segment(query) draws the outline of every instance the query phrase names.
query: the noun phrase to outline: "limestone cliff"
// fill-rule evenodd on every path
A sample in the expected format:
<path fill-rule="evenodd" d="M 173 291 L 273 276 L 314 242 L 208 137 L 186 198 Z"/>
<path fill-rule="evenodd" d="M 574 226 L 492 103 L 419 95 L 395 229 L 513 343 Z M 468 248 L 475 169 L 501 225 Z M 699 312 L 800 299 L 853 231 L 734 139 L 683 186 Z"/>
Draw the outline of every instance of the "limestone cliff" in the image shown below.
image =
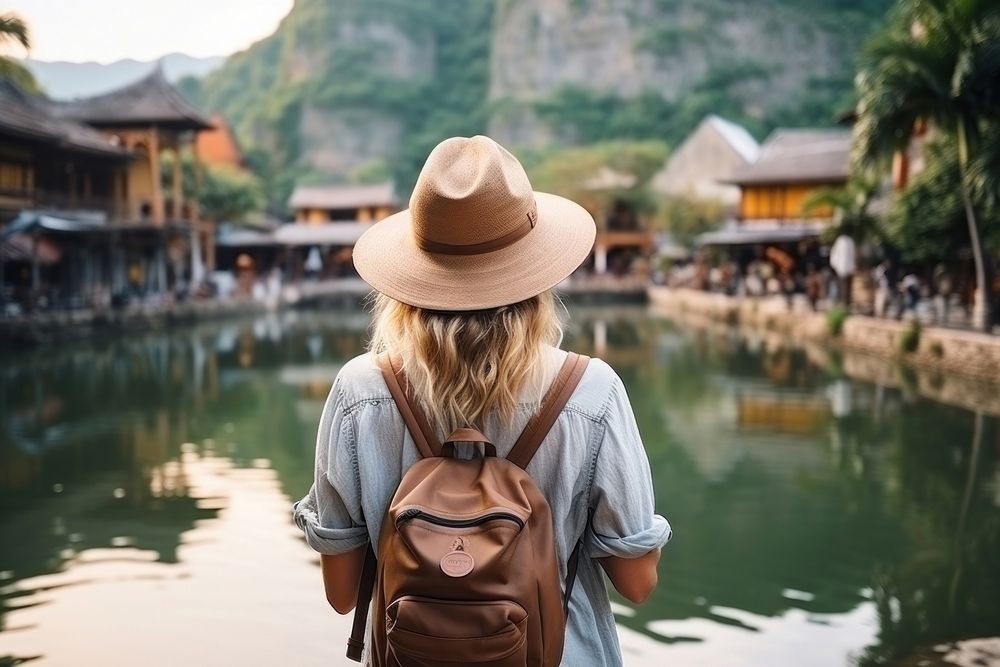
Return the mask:
<path fill-rule="evenodd" d="M 358 179 L 395 177 L 405 192 L 429 149 L 443 136 L 488 131 L 511 145 L 536 147 L 624 138 L 658 138 L 674 144 L 709 113 L 722 113 L 761 134 L 777 124 L 828 124 L 852 86 L 853 56 L 860 41 L 882 14 L 891 0 L 299 0 L 274 34 L 229 59 L 223 67 L 192 87 L 201 104 L 226 113 L 279 202 L 295 180 Z"/>

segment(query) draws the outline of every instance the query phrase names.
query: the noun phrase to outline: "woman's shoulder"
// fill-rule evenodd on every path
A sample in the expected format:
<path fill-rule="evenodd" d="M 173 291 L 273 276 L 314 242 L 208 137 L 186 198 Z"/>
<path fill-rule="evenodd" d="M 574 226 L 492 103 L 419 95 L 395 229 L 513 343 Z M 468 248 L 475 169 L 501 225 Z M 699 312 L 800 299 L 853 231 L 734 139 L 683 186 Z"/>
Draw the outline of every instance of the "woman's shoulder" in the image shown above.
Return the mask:
<path fill-rule="evenodd" d="M 366 352 L 355 357 L 344 363 L 337 374 L 332 391 L 339 392 L 340 400 L 347 405 L 361 401 L 390 397 L 382 375 L 373 355 Z"/>
<path fill-rule="evenodd" d="M 622 382 L 615 370 L 603 360 L 592 356 L 577 388 L 568 403 L 568 409 L 582 413 L 593 420 L 600 420 L 604 418 L 610 404 L 624 394 Z"/>

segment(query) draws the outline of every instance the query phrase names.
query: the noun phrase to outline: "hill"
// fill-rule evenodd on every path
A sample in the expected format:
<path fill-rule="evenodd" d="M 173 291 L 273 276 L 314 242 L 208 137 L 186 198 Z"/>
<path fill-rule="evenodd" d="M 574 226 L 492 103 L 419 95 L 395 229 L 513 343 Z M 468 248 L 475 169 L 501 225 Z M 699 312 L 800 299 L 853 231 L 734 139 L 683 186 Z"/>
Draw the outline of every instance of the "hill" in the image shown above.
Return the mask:
<path fill-rule="evenodd" d="M 204 106 L 227 114 L 265 179 L 276 202 L 281 202 L 295 180 L 370 180 L 392 175 L 406 192 L 428 150 L 443 136 L 487 132 L 512 146 L 544 152 L 554 146 L 620 139 L 656 138 L 675 144 L 708 113 L 718 113 L 743 123 L 759 137 L 777 125 L 830 125 L 836 112 L 849 104 L 857 49 L 866 35 L 879 24 L 892 0 L 476 0 L 299 0 L 274 34 L 226 61 L 225 65 L 199 82 L 185 80 L 185 90 Z"/>
<path fill-rule="evenodd" d="M 199 58 L 175 52 L 164 57 L 159 61 L 139 61 L 131 59 L 118 60 L 107 64 L 92 62 L 45 61 L 29 59 L 22 61 L 49 96 L 58 99 L 69 99 L 99 94 L 130 83 L 148 74 L 160 61 L 169 80 L 176 81 L 185 76 L 203 76 L 222 65 L 226 59 L 222 56 Z"/>

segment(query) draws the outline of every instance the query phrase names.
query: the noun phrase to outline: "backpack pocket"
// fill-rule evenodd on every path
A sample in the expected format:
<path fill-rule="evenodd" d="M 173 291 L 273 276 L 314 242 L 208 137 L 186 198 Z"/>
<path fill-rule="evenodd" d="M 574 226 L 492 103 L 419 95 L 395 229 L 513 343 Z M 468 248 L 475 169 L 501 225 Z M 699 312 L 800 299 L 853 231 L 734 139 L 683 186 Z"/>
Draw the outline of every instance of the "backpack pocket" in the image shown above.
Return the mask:
<path fill-rule="evenodd" d="M 386 609 L 387 651 L 390 665 L 401 667 L 451 667 L 462 664 L 471 664 L 483 667 L 525 667 L 527 659 L 527 645 L 525 631 L 527 613 L 519 604 L 504 600 L 479 602 L 465 601 L 449 601 L 413 596 L 404 596 L 392 602 Z"/>

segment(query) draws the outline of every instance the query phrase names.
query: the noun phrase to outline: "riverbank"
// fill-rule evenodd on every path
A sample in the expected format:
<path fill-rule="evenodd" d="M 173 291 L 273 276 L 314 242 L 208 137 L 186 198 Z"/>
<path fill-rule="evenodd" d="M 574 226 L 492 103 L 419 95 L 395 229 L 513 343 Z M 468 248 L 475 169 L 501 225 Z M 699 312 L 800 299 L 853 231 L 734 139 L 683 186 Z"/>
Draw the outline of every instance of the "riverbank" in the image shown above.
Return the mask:
<path fill-rule="evenodd" d="M 202 300 L 176 304 L 158 305 L 140 305 L 119 309 L 106 309 L 102 310 L 86 309 L 33 314 L 0 319 L 0 348 L 32 347 L 86 339 L 100 336 L 139 333 L 195 323 L 201 321 L 250 315 L 266 312 L 266 304 L 250 300 Z"/>
<path fill-rule="evenodd" d="M 789 312 L 785 299 L 765 300 L 743 299 L 691 290 L 655 287 L 648 290 L 652 309 L 688 325 L 731 328 L 763 338 L 768 346 L 793 343 L 802 347 L 814 363 L 856 379 L 896 388 L 964 409 L 1000 416 L 1000 395 L 996 385 L 1000 380 L 1000 337 L 972 332 L 932 327 L 922 327 L 914 342 L 911 324 L 857 315 L 848 316 L 837 333 L 833 330 L 825 313 L 815 313 L 795 308 Z M 914 346 L 911 352 L 903 350 L 906 338 Z"/>

